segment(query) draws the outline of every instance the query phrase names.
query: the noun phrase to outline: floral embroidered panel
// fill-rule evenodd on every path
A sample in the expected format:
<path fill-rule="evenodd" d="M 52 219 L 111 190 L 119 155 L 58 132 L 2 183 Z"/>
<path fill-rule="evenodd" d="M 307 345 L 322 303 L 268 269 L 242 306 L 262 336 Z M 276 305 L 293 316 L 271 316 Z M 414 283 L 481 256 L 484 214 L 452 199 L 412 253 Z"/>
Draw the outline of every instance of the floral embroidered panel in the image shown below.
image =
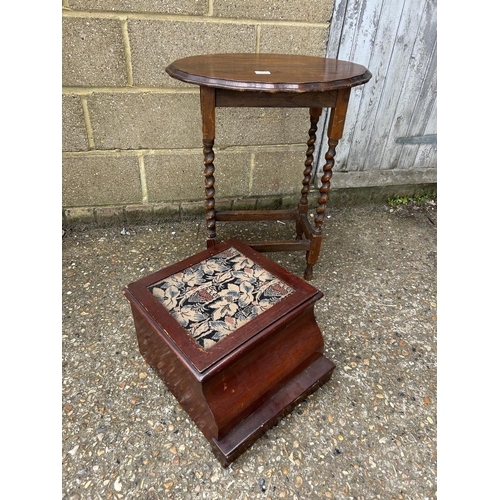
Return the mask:
<path fill-rule="evenodd" d="M 234 248 L 230 248 L 166 278 L 147 288 L 153 295 L 192 336 L 203 349 L 208 349 L 240 327 L 253 319 L 294 292 L 294 289 L 280 280 Z"/>

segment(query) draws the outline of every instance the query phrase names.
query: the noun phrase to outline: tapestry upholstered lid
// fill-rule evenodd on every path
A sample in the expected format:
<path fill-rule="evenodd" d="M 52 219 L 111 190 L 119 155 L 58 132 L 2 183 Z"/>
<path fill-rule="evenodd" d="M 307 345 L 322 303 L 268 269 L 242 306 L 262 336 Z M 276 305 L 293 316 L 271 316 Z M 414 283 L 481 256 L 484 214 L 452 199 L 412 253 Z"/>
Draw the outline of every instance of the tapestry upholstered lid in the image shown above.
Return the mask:
<path fill-rule="evenodd" d="M 204 349 L 208 349 L 233 332 L 288 296 L 292 294 L 295 290 L 231 246 L 229 248 L 149 286 L 148 289 L 153 295 L 197 342 Z"/>

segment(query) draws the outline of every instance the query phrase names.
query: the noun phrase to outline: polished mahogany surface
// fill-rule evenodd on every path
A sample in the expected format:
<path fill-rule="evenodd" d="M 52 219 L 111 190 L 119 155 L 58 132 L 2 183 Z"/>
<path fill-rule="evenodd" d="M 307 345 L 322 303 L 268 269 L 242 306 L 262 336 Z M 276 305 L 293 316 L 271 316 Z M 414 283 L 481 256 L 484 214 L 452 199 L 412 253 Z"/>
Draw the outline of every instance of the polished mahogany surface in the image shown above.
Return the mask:
<path fill-rule="evenodd" d="M 307 92 L 316 91 L 321 92 L 360 85 L 367 82 L 373 76 L 364 66 L 351 62 L 321 57 L 285 54 L 248 54 L 242 53 L 228 54 L 199 55 L 176 60 L 168 66 L 166 70 L 169 75 L 184 82 L 205 86 L 235 90 L 254 90 L 268 92 Z"/>

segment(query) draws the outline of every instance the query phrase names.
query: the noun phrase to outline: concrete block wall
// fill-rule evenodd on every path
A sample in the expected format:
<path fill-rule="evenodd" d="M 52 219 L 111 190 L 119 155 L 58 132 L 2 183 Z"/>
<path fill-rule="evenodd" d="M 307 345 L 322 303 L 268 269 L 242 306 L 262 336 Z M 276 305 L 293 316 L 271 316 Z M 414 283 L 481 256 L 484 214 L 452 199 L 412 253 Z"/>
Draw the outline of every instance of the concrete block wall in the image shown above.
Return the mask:
<path fill-rule="evenodd" d="M 126 221 L 138 216 L 137 212 L 164 215 L 200 210 L 204 201 L 203 166 L 199 88 L 170 78 L 164 70 L 175 59 L 196 54 L 225 52 L 288 53 L 324 56 L 334 0 L 318 0 L 308 5 L 301 0 L 248 0 L 241 2 L 226 0 L 63 0 L 62 21 L 62 145 L 62 184 L 63 216 L 66 222 L 78 220 L 98 222 L 105 219 Z M 309 121 L 307 109 L 249 108 L 217 108 L 215 157 L 216 201 L 231 207 L 268 205 L 288 201 L 295 203 L 300 193 Z"/>

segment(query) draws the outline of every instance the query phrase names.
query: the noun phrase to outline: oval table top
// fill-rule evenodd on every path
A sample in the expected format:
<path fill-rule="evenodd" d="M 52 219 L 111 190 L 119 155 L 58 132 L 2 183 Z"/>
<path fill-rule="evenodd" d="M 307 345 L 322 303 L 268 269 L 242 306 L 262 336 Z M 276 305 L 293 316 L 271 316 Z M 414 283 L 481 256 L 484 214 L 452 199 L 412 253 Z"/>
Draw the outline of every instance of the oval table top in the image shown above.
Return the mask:
<path fill-rule="evenodd" d="M 192 56 L 176 60 L 166 68 L 167 73 L 172 77 L 185 82 L 199 85 L 226 89 L 246 91 L 281 92 L 321 92 L 356 86 L 366 83 L 372 76 L 369 70 L 362 65 L 342 60 L 312 56 L 279 54 L 225 53 L 227 54 L 212 54 Z"/>

